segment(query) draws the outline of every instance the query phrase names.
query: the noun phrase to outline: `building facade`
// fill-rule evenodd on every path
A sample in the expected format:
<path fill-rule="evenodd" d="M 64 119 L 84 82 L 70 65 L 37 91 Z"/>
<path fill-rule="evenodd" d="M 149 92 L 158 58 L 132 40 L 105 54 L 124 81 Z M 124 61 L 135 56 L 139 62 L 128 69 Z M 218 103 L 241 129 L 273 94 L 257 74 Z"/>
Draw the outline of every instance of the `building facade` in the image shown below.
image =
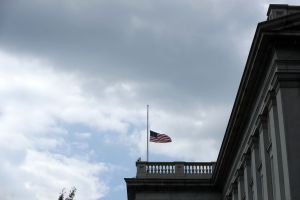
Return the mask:
<path fill-rule="evenodd" d="M 133 178 L 126 178 L 128 200 L 229 200 L 300 200 L 300 76 L 300 6 L 276 5 L 270 5 L 267 14 L 267 20 L 258 24 L 235 101 L 218 157 L 216 162 L 207 163 L 167 162 L 137 162 L 137 175 Z"/>

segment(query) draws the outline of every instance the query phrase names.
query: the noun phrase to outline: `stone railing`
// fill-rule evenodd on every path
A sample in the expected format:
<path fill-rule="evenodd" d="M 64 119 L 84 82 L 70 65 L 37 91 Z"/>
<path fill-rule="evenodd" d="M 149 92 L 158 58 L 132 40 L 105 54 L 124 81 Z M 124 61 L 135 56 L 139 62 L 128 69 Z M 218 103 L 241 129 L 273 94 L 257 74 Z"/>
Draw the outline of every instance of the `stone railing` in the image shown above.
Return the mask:
<path fill-rule="evenodd" d="M 180 178 L 195 179 L 207 179 L 211 178 L 213 171 L 215 163 L 216 162 L 147 162 L 139 161 L 135 163 L 137 168 L 137 173 L 136 177 L 139 178 L 172 178 L 176 179 Z"/>

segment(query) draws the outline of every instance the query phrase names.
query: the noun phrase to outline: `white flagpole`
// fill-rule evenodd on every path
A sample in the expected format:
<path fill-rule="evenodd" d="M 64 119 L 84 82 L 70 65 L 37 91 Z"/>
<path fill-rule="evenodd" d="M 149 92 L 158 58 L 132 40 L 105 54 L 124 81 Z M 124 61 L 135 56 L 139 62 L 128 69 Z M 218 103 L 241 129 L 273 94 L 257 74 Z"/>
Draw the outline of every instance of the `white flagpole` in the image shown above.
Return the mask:
<path fill-rule="evenodd" d="M 149 105 L 147 105 L 147 163 L 149 160 Z"/>

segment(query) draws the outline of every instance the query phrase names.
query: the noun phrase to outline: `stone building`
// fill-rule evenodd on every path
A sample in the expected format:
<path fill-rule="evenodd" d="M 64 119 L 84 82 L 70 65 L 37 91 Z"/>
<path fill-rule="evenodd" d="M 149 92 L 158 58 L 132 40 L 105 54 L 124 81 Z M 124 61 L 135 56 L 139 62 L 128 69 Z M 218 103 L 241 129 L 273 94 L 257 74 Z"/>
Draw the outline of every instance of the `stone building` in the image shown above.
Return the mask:
<path fill-rule="evenodd" d="M 300 200 L 300 60 L 300 6 L 276 5 L 270 5 L 267 14 L 267 20 L 258 24 L 235 101 L 218 157 L 216 162 L 207 163 L 199 162 L 136 162 L 137 173 L 135 178 L 126 178 L 128 200 L 244 200 Z"/>

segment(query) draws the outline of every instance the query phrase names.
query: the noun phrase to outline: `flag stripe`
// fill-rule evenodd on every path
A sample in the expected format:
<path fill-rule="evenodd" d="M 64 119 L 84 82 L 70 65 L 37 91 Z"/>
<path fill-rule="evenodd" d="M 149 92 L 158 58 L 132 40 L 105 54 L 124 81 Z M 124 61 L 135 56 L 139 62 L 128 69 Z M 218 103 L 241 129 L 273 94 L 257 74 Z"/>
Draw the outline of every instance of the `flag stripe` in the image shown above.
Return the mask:
<path fill-rule="evenodd" d="M 165 143 L 172 142 L 171 138 L 168 135 L 164 134 L 157 133 L 153 131 L 150 130 L 150 142 L 161 143 Z"/>

